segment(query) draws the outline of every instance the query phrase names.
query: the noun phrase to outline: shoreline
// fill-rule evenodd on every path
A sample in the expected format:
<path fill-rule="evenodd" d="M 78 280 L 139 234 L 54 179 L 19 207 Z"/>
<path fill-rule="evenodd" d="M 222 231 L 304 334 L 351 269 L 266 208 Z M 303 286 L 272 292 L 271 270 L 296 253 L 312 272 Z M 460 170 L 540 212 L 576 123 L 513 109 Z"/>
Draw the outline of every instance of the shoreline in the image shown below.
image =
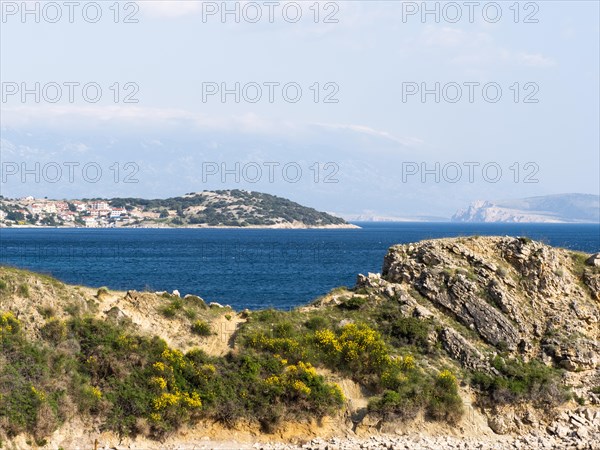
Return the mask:
<path fill-rule="evenodd" d="M 235 226 L 211 226 L 207 225 L 181 226 L 158 226 L 154 225 L 150 226 L 130 226 L 108 227 L 92 227 L 70 226 L 48 226 L 26 225 L 16 225 L 6 226 L 0 223 L 0 229 L 90 229 L 88 230 L 96 229 L 235 229 L 239 230 L 250 229 L 259 229 L 264 230 L 269 229 L 278 230 L 308 230 L 315 229 L 319 230 L 330 229 L 363 229 L 359 226 L 354 224 L 328 225 L 320 225 L 314 226 L 308 225 L 300 226 L 291 224 L 263 225 Z"/>

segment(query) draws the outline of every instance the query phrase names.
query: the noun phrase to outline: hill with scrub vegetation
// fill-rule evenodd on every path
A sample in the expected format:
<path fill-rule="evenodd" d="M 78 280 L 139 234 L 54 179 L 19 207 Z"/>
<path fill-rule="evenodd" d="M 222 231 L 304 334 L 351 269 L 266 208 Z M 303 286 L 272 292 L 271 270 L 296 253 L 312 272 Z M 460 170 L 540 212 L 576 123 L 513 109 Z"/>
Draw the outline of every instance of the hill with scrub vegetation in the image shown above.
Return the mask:
<path fill-rule="evenodd" d="M 477 448 L 503 448 L 510 436 L 555 448 L 589 448 L 600 439 L 600 257 L 554 248 L 525 238 L 476 237 L 432 240 L 390 247 L 380 274 L 359 275 L 356 286 L 336 289 L 308 305 L 289 311 L 266 310 L 237 312 L 217 304 L 206 304 L 200 297 L 156 292 L 121 292 L 66 285 L 50 277 L 8 267 L 0 267 L 0 448 L 72 448 L 97 442 L 102 446 L 130 445 L 134 448 L 158 448 L 166 442 L 185 443 L 214 440 L 283 441 L 300 445 L 313 438 L 367 438 L 387 433 L 449 436 L 484 439 Z M 326 448 L 316 441 L 304 448 Z"/>
<path fill-rule="evenodd" d="M 36 226 L 105 227 L 256 227 L 279 228 L 357 228 L 340 218 L 299 204 L 288 199 L 264 193 L 235 189 L 230 190 L 204 191 L 171 198 L 161 199 L 126 198 L 66 200 L 37 199 L 30 197 L 19 199 L 10 199 L 0 196 L 0 226 Z"/>
<path fill-rule="evenodd" d="M 190 193 L 180 197 L 150 200 L 135 198 L 117 198 L 109 200 L 111 205 L 117 207 L 122 207 L 128 210 L 138 209 L 158 214 L 152 221 L 173 226 L 189 225 L 224 226 L 240 227 L 253 226 L 305 226 L 312 227 L 349 225 L 342 219 L 313 209 L 284 198 L 264 193 L 236 190 L 205 191 L 197 193 Z"/>

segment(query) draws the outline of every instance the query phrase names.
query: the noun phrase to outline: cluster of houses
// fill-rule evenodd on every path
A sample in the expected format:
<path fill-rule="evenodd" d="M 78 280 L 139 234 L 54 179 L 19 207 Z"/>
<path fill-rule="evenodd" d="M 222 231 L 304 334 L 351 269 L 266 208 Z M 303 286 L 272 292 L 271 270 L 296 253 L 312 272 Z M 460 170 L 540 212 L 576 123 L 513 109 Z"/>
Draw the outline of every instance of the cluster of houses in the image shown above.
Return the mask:
<path fill-rule="evenodd" d="M 44 218 L 51 218 L 58 222 L 67 226 L 106 227 L 122 226 L 128 224 L 137 219 L 135 212 L 129 212 L 124 208 L 119 208 L 113 207 L 107 202 L 102 200 L 86 202 L 77 200 L 69 201 L 62 201 L 42 199 L 36 199 L 32 197 L 24 197 L 12 203 L 18 207 L 12 211 L 23 214 L 24 217 L 31 216 L 36 217 L 39 225 Z M 6 211 L 0 210 L 0 221 L 5 221 L 9 215 Z"/>

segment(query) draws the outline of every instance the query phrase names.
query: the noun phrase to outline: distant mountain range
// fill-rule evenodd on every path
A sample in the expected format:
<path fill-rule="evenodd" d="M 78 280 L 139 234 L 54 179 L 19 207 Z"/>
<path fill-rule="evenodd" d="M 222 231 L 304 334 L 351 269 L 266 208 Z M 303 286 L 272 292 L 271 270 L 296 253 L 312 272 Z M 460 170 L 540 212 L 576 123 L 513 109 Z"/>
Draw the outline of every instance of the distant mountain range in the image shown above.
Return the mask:
<path fill-rule="evenodd" d="M 346 214 L 340 213 L 339 216 L 350 222 L 448 222 L 448 217 L 417 215 L 419 216 L 404 216 L 382 215 L 378 215 L 374 213 L 352 214 Z"/>
<path fill-rule="evenodd" d="M 471 203 L 469 207 L 459 211 L 452 216 L 452 222 L 534 222 L 557 223 L 600 223 L 600 196 L 596 195 L 572 193 L 574 194 L 560 194 L 499 201 L 478 201 Z"/>

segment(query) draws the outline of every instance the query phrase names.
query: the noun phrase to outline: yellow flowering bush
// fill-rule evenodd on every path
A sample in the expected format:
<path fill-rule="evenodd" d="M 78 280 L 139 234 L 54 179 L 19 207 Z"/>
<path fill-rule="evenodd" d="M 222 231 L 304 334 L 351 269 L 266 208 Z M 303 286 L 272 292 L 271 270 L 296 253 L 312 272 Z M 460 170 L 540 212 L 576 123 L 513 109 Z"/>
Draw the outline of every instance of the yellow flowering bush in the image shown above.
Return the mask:
<path fill-rule="evenodd" d="M 162 410 L 167 408 L 178 404 L 181 398 L 180 394 L 163 393 L 158 397 L 153 400 L 153 406 L 155 410 Z"/>
<path fill-rule="evenodd" d="M 329 363 L 336 368 L 344 367 L 356 374 L 363 372 L 369 372 L 381 373 L 391 362 L 387 347 L 380 334 L 366 325 L 351 323 L 342 327 L 337 336 L 332 330 L 319 330 L 315 332 L 314 337 L 318 348 L 325 352 L 329 359 Z"/>
<path fill-rule="evenodd" d="M 306 363 L 299 361 L 297 365 L 291 365 L 286 367 L 285 370 L 286 373 L 291 376 L 302 377 L 309 377 L 313 378 L 318 376 L 316 370 L 310 363 Z"/>
<path fill-rule="evenodd" d="M 207 373 L 215 374 L 216 372 L 216 367 L 212 364 L 203 364 L 199 369 Z"/>
<path fill-rule="evenodd" d="M 337 385 L 325 383 L 324 378 L 318 374 L 315 368 L 309 363 L 300 361 L 296 364 L 285 367 L 281 376 L 271 376 L 264 381 L 269 385 L 282 388 L 286 392 L 293 397 L 298 396 L 309 398 L 314 392 L 319 392 L 319 395 L 328 395 L 333 399 L 334 403 L 343 403 L 344 399 L 342 392 Z"/>
<path fill-rule="evenodd" d="M 183 393 L 181 400 L 185 406 L 189 407 L 187 408 L 197 409 L 202 407 L 202 402 L 200 396 L 198 392 L 195 391 L 190 394 L 186 392 L 187 393 Z"/>
<path fill-rule="evenodd" d="M 162 372 L 166 371 L 165 370 L 165 365 L 164 363 L 159 361 L 160 362 L 155 362 L 152 367 L 157 371 Z"/>
<path fill-rule="evenodd" d="M 89 388 L 89 392 L 91 396 L 97 400 L 99 400 L 102 398 L 102 394 L 101 390 L 97 387 L 96 386 L 92 386 Z"/>
<path fill-rule="evenodd" d="M 437 376 L 436 381 L 436 385 L 442 388 L 452 392 L 456 392 L 458 384 L 456 377 L 448 370 L 442 370 Z"/>
<path fill-rule="evenodd" d="M 406 355 L 406 356 L 398 358 L 398 362 L 402 370 L 406 371 L 415 369 L 416 366 L 414 357 L 411 355 Z"/>
<path fill-rule="evenodd" d="M 297 392 L 302 395 L 306 396 L 310 395 L 311 391 L 311 389 L 303 382 L 299 380 L 296 380 L 292 382 L 291 387 Z"/>
<path fill-rule="evenodd" d="M 119 335 L 116 340 L 116 344 L 118 348 L 128 350 L 134 350 L 138 348 L 138 344 L 134 338 L 123 333 L 119 334 Z"/>
<path fill-rule="evenodd" d="M 265 381 L 266 384 L 273 386 L 278 386 L 282 384 L 281 381 L 280 377 L 276 376 L 269 376 Z"/>
<path fill-rule="evenodd" d="M 316 341 L 319 347 L 326 351 L 331 352 L 342 352 L 342 347 L 337 338 L 334 332 L 330 330 L 325 329 L 323 330 L 319 330 L 315 332 Z"/>
<path fill-rule="evenodd" d="M 340 399 L 339 400 L 341 404 L 345 401 L 345 397 L 341 388 L 337 383 L 333 383 L 329 385 L 330 387 L 330 395 L 334 398 Z"/>
<path fill-rule="evenodd" d="M 187 362 L 182 352 L 178 350 L 174 349 L 166 349 L 162 352 L 161 357 L 168 362 L 175 368 L 182 368 L 180 369 L 186 368 Z"/>
<path fill-rule="evenodd" d="M 209 323 L 203 320 L 196 320 L 192 325 L 191 330 L 196 334 L 205 337 L 212 335 L 213 333 L 211 326 Z"/>
<path fill-rule="evenodd" d="M 380 334 L 374 330 L 365 325 L 359 325 L 352 323 L 344 326 L 339 339 L 342 345 L 342 353 L 363 354 L 367 353 L 370 358 L 380 362 L 387 362 L 389 358 L 385 344 Z"/>
<path fill-rule="evenodd" d="M 31 391 L 33 395 L 37 398 L 38 401 L 43 402 L 46 400 L 46 395 L 44 391 L 36 389 L 35 386 L 32 385 L 31 387 Z"/>
<path fill-rule="evenodd" d="M 0 336 L 4 334 L 16 334 L 20 329 L 20 321 L 14 317 L 14 315 L 10 312 L 4 312 L 0 314 Z"/>
<path fill-rule="evenodd" d="M 431 397 L 428 407 L 428 415 L 436 420 L 442 420 L 451 424 L 457 424 L 464 413 L 464 408 L 462 400 L 458 392 L 458 383 L 456 377 L 448 370 L 442 370 L 435 378 L 434 388 Z"/>
<path fill-rule="evenodd" d="M 150 380 L 150 384 L 157 387 L 161 390 L 165 390 L 167 386 L 167 382 L 164 377 L 152 377 Z"/>

